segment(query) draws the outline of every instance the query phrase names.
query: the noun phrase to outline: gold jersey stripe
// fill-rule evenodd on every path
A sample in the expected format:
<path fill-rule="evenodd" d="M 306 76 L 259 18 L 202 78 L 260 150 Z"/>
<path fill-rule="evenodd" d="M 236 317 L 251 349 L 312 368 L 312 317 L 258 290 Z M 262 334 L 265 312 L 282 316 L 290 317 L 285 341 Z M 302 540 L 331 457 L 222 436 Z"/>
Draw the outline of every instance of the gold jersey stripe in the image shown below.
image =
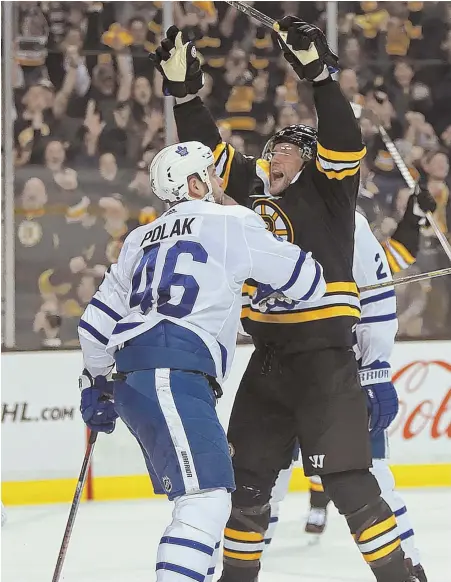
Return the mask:
<path fill-rule="evenodd" d="M 213 152 L 213 154 L 215 162 L 216 163 L 223 153 L 227 145 L 225 142 L 220 142 L 216 147 Z"/>
<path fill-rule="evenodd" d="M 372 526 L 363 531 L 357 541 L 360 543 L 368 541 L 386 532 L 396 526 L 396 520 L 394 515 L 392 515 L 383 521 Z"/>
<path fill-rule="evenodd" d="M 297 313 L 262 313 L 258 311 L 254 311 L 249 307 L 244 307 L 241 312 L 241 317 L 254 321 L 273 324 L 292 324 L 320 320 L 337 317 L 348 316 L 360 319 L 360 313 L 359 309 L 351 306 L 329 306 L 323 308 L 312 310 L 308 310 Z"/>
<path fill-rule="evenodd" d="M 349 169 L 338 172 L 330 170 L 324 170 L 316 158 L 316 166 L 319 171 L 324 174 L 330 179 L 334 179 L 341 180 L 346 177 L 355 175 L 359 171 L 360 167 L 359 165 L 354 168 Z"/>
<path fill-rule="evenodd" d="M 342 152 L 331 150 L 324 148 L 318 141 L 317 148 L 318 154 L 322 157 L 332 162 L 349 162 L 349 163 L 361 160 L 366 154 L 366 147 L 363 147 L 360 151 L 348 152 Z"/>
<path fill-rule="evenodd" d="M 309 487 L 311 491 L 320 492 L 324 492 L 324 488 L 323 488 L 322 484 L 318 483 L 313 483 L 315 482 L 310 481 Z"/>
<path fill-rule="evenodd" d="M 393 274 L 397 273 L 401 271 L 401 268 L 393 255 L 390 250 L 386 243 L 383 243 L 383 247 L 390 267 L 392 274 Z"/>
<path fill-rule="evenodd" d="M 405 262 L 409 264 L 409 265 L 414 263 L 415 259 L 402 243 L 400 243 L 400 242 L 390 238 L 388 242 L 394 249 L 404 260 Z"/>
<path fill-rule="evenodd" d="M 254 553 L 247 554 L 243 554 L 235 552 L 227 551 L 229 550 L 224 549 L 223 553 L 224 557 L 233 558 L 233 559 L 249 561 L 259 560 L 261 558 L 262 552 L 262 551 Z"/>
<path fill-rule="evenodd" d="M 349 293 L 354 294 L 357 296 L 359 295 L 358 286 L 353 282 L 334 282 L 326 284 L 326 293 Z"/>
<path fill-rule="evenodd" d="M 222 187 L 224 191 L 227 189 L 230 173 L 233 159 L 235 154 L 235 150 L 232 146 L 228 145 L 227 144 L 228 150 L 228 158 L 226 162 L 225 171 L 223 177 L 222 176 L 223 182 Z"/>
<path fill-rule="evenodd" d="M 366 562 L 370 563 L 382 558 L 386 557 L 387 555 L 391 553 L 399 547 L 401 542 L 398 537 L 396 540 L 384 547 L 368 554 L 362 554 Z"/>
<path fill-rule="evenodd" d="M 263 535 L 256 532 L 247 532 L 233 529 L 229 528 L 225 528 L 224 533 L 226 537 L 234 540 L 243 541 L 259 542 L 263 541 L 264 537 Z"/>
<path fill-rule="evenodd" d="M 245 295 L 251 297 L 254 293 L 256 290 L 256 286 L 250 285 L 246 283 L 243 286 L 242 291 L 242 295 Z"/>
<path fill-rule="evenodd" d="M 270 171 L 270 162 L 266 160 L 260 158 L 256 160 L 256 164 L 261 168 L 265 175 L 269 177 Z"/>

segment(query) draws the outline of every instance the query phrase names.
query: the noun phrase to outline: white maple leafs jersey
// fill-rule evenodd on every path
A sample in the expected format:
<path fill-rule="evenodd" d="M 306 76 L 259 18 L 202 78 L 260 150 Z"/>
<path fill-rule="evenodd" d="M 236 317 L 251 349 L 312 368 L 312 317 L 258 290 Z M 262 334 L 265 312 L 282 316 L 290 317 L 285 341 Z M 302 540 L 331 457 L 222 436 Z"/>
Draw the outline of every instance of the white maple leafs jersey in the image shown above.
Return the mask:
<path fill-rule="evenodd" d="M 381 289 L 360 293 L 361 313 L 361 318 L 354 331 L 354 351 L 361 367 L 367 366 L 377 360 L 389 362 L 393 348 L 398 327 L 396 312 L 396 300 L 394 287 L 389 286 Z M 368 285 L 391 281 L 392 277 L 388 261 L 383 249 L 372 232 L 367 220 L 360 213 L 356 212 L 355 219 L 355 236 L 353 274 L 356 283 L 359 288 Z"/>
<path fill-rule="evenodd" d="M 267 231 L 263 220 L 255 212 L 240 206 L 224 206 L 202 201 L 189 201 L 176 205 L 152 223 L 135 229 L 126 239 L 116 264 L 111 266 L 98 290 L 82 316 L 79 326 L 79 334 L 86 367 L 93 376 L 106 374 L 114 363 L 113 354 L 124 342 L 145 332 L 165 319 L 194 332 L 202 339 L 212 355 L 220 381 L 227 377 L 234 355 L 241 308 L 241 292 L 244 281 L 249 278 L 282 290 L 290 299 L 316 301 L 325 293 L 325 284 L 321 267 L 311 256 L 292 244 L 282 240 Z"/>

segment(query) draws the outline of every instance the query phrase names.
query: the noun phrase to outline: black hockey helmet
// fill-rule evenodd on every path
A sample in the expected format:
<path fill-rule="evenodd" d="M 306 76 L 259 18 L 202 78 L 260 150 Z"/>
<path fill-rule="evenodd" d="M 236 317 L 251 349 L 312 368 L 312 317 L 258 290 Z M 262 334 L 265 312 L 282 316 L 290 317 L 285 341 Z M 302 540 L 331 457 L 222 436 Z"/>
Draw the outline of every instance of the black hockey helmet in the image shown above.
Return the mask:
<path fill-rule="evenodd" d="M 317 131 L 312 127 L 301 124 L 293 124 L 277 132 L 273 137 L 269 139 L 264 148 L 262 154 L 262 159 L 270 160 L 273 147 L 278 143 L 290 143 L 299 147 L 301 152 L 301 156 L 305 161 L 309 161 L 315 157 L 317 144 Z"/>

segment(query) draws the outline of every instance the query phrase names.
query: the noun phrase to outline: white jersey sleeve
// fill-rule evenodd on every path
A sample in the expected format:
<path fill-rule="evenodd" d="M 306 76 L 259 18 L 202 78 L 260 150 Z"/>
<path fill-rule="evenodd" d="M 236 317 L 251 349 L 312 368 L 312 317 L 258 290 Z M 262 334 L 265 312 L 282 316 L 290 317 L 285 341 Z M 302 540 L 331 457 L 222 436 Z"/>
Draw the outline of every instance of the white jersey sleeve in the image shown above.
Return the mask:
<path fill-rule="evenodd" d="M 89 355 L 89 364 L 85 362 L 90 372 L 94 377 L 98 375 L 105 375 L 114 365 L 114 358 L 106 352 L 106 347 L 117 322 L 126 316 L 129 310 L 127 305 L 128 283 L 130 276 L 127 269 L 128 240 L 126 240 L 118 258 L 118 262 L 109 267 L 101 284 L 83 314 L 79 323 L 79 338 L 83 353 Z"/>
<path fill-rule="evenodd" d="M 361 305 L 361 318 L 355 329 L 354 348 L 355 353 L 361 367 L 368 366 L 377 360 L 389 362 L 393 348 L 398 326 L 396 311 L 396 300 L 394 287 L 389 286 L 381 289 L 361 293 L 360 297 Z M 353 275 L 358 287 L 384 282 L 392 280 L 390 268 L 383 249 L 373 234 L 367 221 L 362 215 L 356 212 L 356 224 Z"/>
<path fill-rule="evenodd" d="M 291 299 L 298 301 L 315 301 L 321 298 L 326 290 L 326 284 L 323 274 L 322 266 L 312 258 L 311 253 L 307 253 L 298 247 L 274 235 L 267 230 L 264 221 L 255 212 L 247 214 L 244 223 L 244 234 L 249 254 L 250 264 L 249 277 L 260 283 L 267 284 L 279 291 Z"/>

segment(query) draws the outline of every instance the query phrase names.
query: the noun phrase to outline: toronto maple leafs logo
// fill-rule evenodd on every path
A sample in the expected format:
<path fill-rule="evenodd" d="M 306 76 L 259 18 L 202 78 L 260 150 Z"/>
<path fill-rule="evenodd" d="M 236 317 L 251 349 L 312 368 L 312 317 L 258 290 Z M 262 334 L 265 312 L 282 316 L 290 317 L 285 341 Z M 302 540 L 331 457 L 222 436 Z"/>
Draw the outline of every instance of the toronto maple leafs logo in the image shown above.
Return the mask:
<path fill-rule="evenodd" d="M 176 153 L 183 157 L 188 155 L 188 151 L 187 147 L 179 145 L 177 149 L 176 148 Z"/>

